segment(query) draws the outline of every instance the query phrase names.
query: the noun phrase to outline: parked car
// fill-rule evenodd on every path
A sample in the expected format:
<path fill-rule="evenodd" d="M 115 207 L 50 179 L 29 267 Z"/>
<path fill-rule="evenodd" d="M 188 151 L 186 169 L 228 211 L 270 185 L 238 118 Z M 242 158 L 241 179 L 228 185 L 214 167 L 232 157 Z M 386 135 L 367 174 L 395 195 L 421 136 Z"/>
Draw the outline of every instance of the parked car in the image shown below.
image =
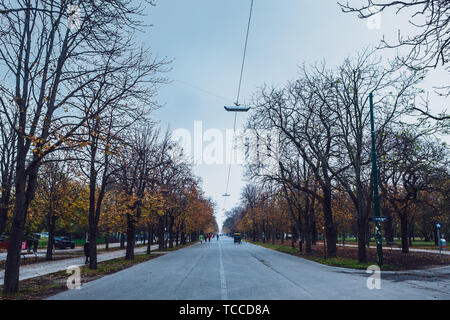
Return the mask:
<path fill-rule="evenodd" d="M 69 248 L 74 249 L 76 244 L 67 237 L 55 237 L 54 240 L 54 247 L 57 249 L 62 249 Z"/>

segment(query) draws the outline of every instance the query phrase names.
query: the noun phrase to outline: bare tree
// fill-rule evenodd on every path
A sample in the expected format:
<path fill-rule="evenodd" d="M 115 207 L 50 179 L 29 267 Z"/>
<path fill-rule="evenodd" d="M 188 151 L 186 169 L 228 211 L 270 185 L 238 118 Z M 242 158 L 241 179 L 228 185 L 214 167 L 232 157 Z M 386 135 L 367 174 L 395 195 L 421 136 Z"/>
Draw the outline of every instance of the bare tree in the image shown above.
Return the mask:
<path fill-rule="evenodd" d="M 389 68 L 380 67 L 380 62 L 378 58 L 374 57 L 372 52 L 365 50 L 353 60 L 347 59 L 335 72 L 321 73 L 324 78 L 328 82 L 333 94 L 331 99 L 322 95 L 322 100 L 335 115 L 340 147 L 335 161 L 338 166 L 329 166 L 340 184 L 345 190 L 354 203 L 357 214 L 358 232 L 359 262 L 367 262 L 366 250 L 368 222 L 373 196 L 372 182 L 370 138 L 369 96 L 371 92 L 375 93 L 375 122 L 377 133 L 377 151 L 382 141 L 381 137 L 389 125 L 399 120 L 407 111 L 407 106 L 411 104 L 417 91 L 415 86 L 421 79 L 417 73 L 397 73 L 395 67 Z M 350 165 L 347 170 L 342 170 L 341 163 L 346 163 Z"/>
<path fill-rule="evenodd" d="M 353 6 L 348 3 L 344 4 L 339 4 L 343 12 L 348 13 L 356 13 L 360 19 L 366 19 L 385 11 L 392 10 L 397 14 L 405 13 L 410 16 L 409 22 L 417 32 L 405 37 L 399 30 L 397 43 L 391 43 L 383 38 L 381 48 L 397 48 L 401 47 L 406 48 L 408 53 L 404 56 L 399 57 L 403 64 L 414 70 L 420 70 L 444 66 L 450 72 L 448 65 L 450 54 L 450 25 L 448 17 L 450 14 L 450 1 L 430 0 L 419 1 L 415 0 L 403 1 L 395 1 L 379 2 L 371 0 L 367 0 L 366 4 L 359 6 Z M 439 115 L 430 114 L 427 102 L 424 107 L 413 106 L 412 109 L 419 112 L 424 115 L 435 120 L 449 120 L 450 116 L 444 112 Z M 447 97 L 450 93 L 450 85 L 445 85 L 437 90 Z"/>
<path fill-rule="evenodd" d="M 67 147 L 67 142 L 83 125 L 87 119 L 80 113 L 75 102 L 82 89 L 101 78 L 118 70 L 121 66 L 111 67 L 105 58 L 117 52 L 118 48 L 124 49 L 130 45 L 129 36 L 141 23 L 137 18 L 141 12 L 140 1 L 123 0 L 110 0 L 100 3 L 88 0 L 79 1 L 78 6 L 81 12 L 81 19 L 75 28 L 68 28 L 68 22 L 74 13 L 68 9 L 70 2 L 65 0 L 53 1 L 28 0 L 17 2 L 16 8 L 9 8 L 9 1 L 0 1 L 0 7 L 3 13 L 0 23 L 0 64 L 9 79 L 0 85 L 0 96 L 2 111 L 10 126 L 15 128 L 17 136 L 15 179 L 15 191 L 14 216 L 6 265 L 4 293 L 18 292 L 20 249 L 28 208 L 36 190 L 38 170 L 45 157 L 59 148 Z M 15 103 L 12 108 L 8 108 L 7 99 Z M 13 114 L 18 114 L 17 124 L 14 123 Z"/>
<path fill-rule="evenodd" d="M 6 226 L 8 214 L 11 202 L 11 197 L 13 190 L 15 171 L 16 147 L 16 139 L 17 137 L 15 127 L 10 126 L 3 114 L 0 111 L 0 151 L 1 155 L 0 162 L 1 187 L 0 191 L 1 195 L 0 200 L 0 236 L 4 233 Z M 17 124 L 17 115 L 13 114 L 13 125 Z"/>
<path fill-rule="evenodd" d="M 57 221 L 65 214 L 64 210 L 68 208 L 64 204 L 72 201 L 68 197 L 70 194 L 69 188 L 70 174 L 69 175 L 70 169 L 68 162 L 59 161 L 53 154 L 53 159 L 49 159 L 41 168 L 39 176 L 37 192 L 43 204 L 42 210 L 47 224 L 47 229 L 49 234 L 48 239 L 46 256 L 46 260 L 52 260 L 53 258 L 54 241 Z"/>
<path fill-rule="evenodd" d="M 281 145 L 289 142 L 291 150 L 286 153 L 287 149 L 279 149 L 286 154 L 278 161 L 279 179 L 297 190 L 294 194 L 299 195 L 298 191 L 306 193 L 305 204 L 305 211 L 300 204 L 296 204 L 296 210 L 300 210 L 305 216 L 309 243 L 312 221 L 309 211 L 310 202 L 309 195 L 321 202 L 324 216 L 327 241 L 327 256 L 332 257 L 336 256 L 336 246 L 337 234 L 333 220 L 332 206 L 333 174 L 330 169 L 336 146 L 335 116 L 322 99 L 328 95 L 330 91 L 329 86 L 326 82 L 321 80 L 320 75 L 311 74 L 307 69 L 302 68 L 302 78 L 290 84 L 284 90 L 263 90 L 255 104 L 252 121 L 255 122 L 257 128 L 276 128 L 282 137 Z M 306 181 L 313 176 L 318 184 L 320 192 Z M 311 246 L 308 242 L 307 247 Z"/>

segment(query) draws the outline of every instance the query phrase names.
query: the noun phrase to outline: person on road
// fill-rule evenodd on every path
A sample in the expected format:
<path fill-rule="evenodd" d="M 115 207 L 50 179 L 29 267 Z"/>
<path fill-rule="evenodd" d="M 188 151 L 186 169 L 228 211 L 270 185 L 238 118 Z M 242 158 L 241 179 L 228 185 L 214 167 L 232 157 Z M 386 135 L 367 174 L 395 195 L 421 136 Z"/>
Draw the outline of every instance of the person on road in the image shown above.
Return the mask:
<path fill-rule="evenodd" d="M 211 240 L 211 235 L 212 234 L 208 235 L 208 242 L 212 241 Z"/>
<path fill-rule="evenodd" d="M 219 234 L 216 234 L 217 242 L 219 239 Z"/>
<path fill-rule="evenodd" d="M 89 262 L 89 246 L 90 242 L 89 241 L 85 241 L 87 242 L 84 245 L 83 250 L 84 248 L 84 253 L 86 258 L 85 260 L 85 264 L 88 264 Z"/>
<path fill-rule="evenodd" d="M 204 236 L 201 234 L 199 237 L 199 238 L 202 244 L 203 242 Z"/>

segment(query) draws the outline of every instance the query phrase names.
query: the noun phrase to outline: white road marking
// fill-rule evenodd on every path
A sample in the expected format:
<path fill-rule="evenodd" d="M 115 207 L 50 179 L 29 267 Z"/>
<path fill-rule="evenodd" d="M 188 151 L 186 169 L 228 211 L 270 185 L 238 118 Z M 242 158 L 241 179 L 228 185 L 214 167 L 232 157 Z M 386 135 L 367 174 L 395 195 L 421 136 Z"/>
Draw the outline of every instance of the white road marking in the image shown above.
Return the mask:
<path fill-rule="evenodd" d="M 223 300 L 227 300 L 228 298 L 226 283 L 226 281 L 223 264 L 222 252 L 222 248 L 220 242 L 219 245 L 219 252 L 220 268 L 220 272 L 221 290 L 221 299 Z"/>

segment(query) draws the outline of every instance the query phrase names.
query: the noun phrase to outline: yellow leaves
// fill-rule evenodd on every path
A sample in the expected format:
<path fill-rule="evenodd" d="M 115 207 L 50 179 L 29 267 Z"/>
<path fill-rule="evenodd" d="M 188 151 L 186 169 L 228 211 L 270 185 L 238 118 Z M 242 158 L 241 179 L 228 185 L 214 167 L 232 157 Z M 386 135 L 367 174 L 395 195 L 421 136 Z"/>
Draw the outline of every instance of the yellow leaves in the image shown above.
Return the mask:
<path fill-rule="evenodd" d="M 89 145 L 89 142 L 87 141 L 83 141 L 79 143 L 80 148 L 81 147 L 85 147 Z"/>

